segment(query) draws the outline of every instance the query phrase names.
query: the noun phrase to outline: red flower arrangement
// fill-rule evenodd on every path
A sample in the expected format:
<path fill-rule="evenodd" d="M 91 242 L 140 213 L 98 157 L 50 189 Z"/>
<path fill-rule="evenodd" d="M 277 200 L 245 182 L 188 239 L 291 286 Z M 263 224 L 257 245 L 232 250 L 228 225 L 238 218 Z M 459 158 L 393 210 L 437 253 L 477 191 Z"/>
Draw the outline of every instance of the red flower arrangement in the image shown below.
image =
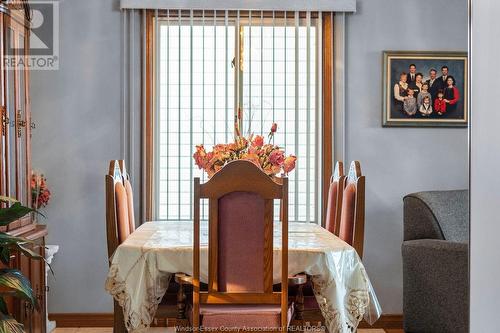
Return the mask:
<path fill-rule="evenodd" d="M 287 174 L 295 168 L 297 158 L 293 155 L 285 156 L 285 152 L 277 146 L 270 143 L 277 130 L 277 124 L 273 122 L 269 136 L 269 143 L 265 145 L 263 136 L 250 134 L 247 138 L 237 134 L 234 142 L 225 144 L 218 144 L 213 147 L 212 151 L 206 151 L 203 145 L 196 146 L 196 150 L 193 156 L 195 163 L 199 169 L 203 169 L 210 177 L 231 161 L 243 159 L 250 161 L 262 169 L 268 175 L 273 176 L 282 173 Z"/>
<path fill-rule="evenodd" d="M 33 171 L 31 181 L 32 203 L 32 208 L 39 209 L 47 206 L 50 200 L 51 193 L 47 185 L 47 180 L 43 174 L 39 174 Z"/>

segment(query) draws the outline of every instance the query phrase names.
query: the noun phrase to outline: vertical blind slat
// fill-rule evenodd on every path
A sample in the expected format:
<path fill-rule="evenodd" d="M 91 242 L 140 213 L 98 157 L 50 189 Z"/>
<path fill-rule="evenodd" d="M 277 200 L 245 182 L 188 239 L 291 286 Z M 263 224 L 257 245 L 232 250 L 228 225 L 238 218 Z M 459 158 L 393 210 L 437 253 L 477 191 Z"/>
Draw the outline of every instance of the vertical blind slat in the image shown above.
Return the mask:
<path fill-rule="evenodd" d="M 157 93 L 155 94 L 155 98 L 153 102 L 156 110 L 160 109 L 159 108 L 160 88 L 158 70 L 155 70 L 154 77 L 154 88 Z M 160 67 L 160 51 L 158 43 L 155 48 L 155 67 L 159 69 Z M 155 16 L 154 21 L 155 23 L 154 28 L 154 32 L 155 36 L 159 36 L 159 27 L 158 10 L 155 10 Z M 160 172 L 158 169 L 155 171 L 153 184 L 155 191 L 159 191 L 159 181 L 155 181 L 159 179 Z M 154 131 L 153 140 L 156 147 L 159 147 L 159 135 L 158 131 Z M 155 112 L 153 115 L 155 123 L 158 123 L 159 116 L 159 112 Z M 154 207 L 154 213 L 155 217 L 159 215 L 159 207 Z M 154 154 L 157 160 L 159 160 L 159 151 L 157 148 Z"/>
<path fill-rule="evenodd" d="M 128 170 L 129 174 L 134 174 L 134 158 L 135 128 L 135 121 L 134 116 L 135 102 L 134 98 L 136 94 L 135 93 L 135 84 L 136 82 L 134 68 L 135 70 L 135 37 L 135 11 L 133 8 L 130 12 L 131 18 L 130 22 L 129 41 L 129 62 L 129 107 L 128 111 L 129 123 L 129 140 L 128 145 L 129 149 L 128 156 Z M 131 178 L 132 186 L 134 186 L 134 181 L 135 177 Z"/>
<path fill-rule="evenodd" d="M 260 70 L 261 68 L 260 75 L 260 98 L 261 109 L 260 122 L 260 130 L 262 134 L 264 130 L 263 122 L 264 122 L 263 100 L 263 69 L 264 63 L 263 59 L 264 55 L 263 46 L 264 34 L 263 30 L 264 22 L 264 14 L 262 10 L 261 13 L 261 17 L 260 21 L 261 25 L 260 30 L 260 52 L 261 50 L 260 59 Z"/>
<path fill-rule="evenodd" d="M 248 31 L 249 29 L 248 38 L 249 42 L 248 55 L 248 62 L 249 66 L 248 71 L 249 83 L 248 88 L 249 86 L 248 108 L 247 116 L 248 120 L 248 133 L 252 133 L 252 127 L 251 129 L 252 123 L 252 12 L 250 9 L 249 14 L 249 26 Z"/>
<path fill-rule="evenodd" d="M 228 42 L 228 10 L 225 10 L 224 25 L 225 23 L 225 141 L 228 142 L 229 138 L 229 123 L 230 123 L 228 115 L 229 110 L 228 109 L 229 105 L 228 104 L 228 74 L 229 58 L 228 51 L 229 53 Z"/>
<path fill-rule="evenodd" d="M 285 10 L 284 15 L 284 69 L 284 111 L 283 109 L 284 117 L 284 129 L 283 133 L 284 137 L 284 148 L 286 152 L 287 150 L 287 134 L 286 136 L 287 130 L 287 65 L 286 67 L 287 61 L 287 51 L 286 53 L 287 47 L 287 13 Z"/>
<path fill-rule="evenodd" d="M 237 11 L 236 19 L 235 32 L 236 43 L 235 44 L 235 61 L 234 65 L 235 69 L 235 91 L 234 96 L 235 94 L 235 103 L 234 124 L 238 121 L 237 117 L 240 105 L 240 87 L 239 89 L 240 83 L 240 44 L 241 42 L 239 37 L 240 33 L 239 26 L 240 28 L 240 13 L 241 12 Z M 239 122 L 237 125 L 240 126 Z M 233 134 L 236 136 L 236 133 Z"/>
<path fill-rule="evenodd" d="M 181 108 L 181 49 L 181 30 L 182 26 L 181 21 L 181 10 L 178 10 L 178 152 L 179 162 L 181 162 L 182 151 L 181 146 L 181 113 L 182 115 Z M 181 179 L 181 163 L 178 163 L 178 168 L 177 166 L 178 172 L 178 218 L 181 219 L 181 193 L 180 189 L 182 188 Z"/>
<path fill-rule="evenodd" d="M 213 88 L 214 97 L 213 106 L 214 127 L 213 128 L 214 143 L 217 142 L 217 138 L 216 134 L 217 130 L 217 114 L 216 110 L 217 94 L 217 64 L 216 66 L 217 60 L 217 30 L 216 17 L 217 13 L 214 9 L 213 15 L 214 37 L 214 51 L 213 49 L 214 57 L 213 65 L 214 67 Z"/>
<path fill-rule="evenodd" d="M 126 71 L 127 65 L 127 60 L 125 56 L 127 53 L 127 28 L 128 26 L 127 21 L 129 15 L 129 11 L 125 11 L 122 16 L 123 20 L 122 33 L 122 45 L 123 49 L 122 51 L 124 56 L 122 66 L 122 74 L 123 78 L 122 85 L 122 101 L 121 128 L 121 140 L 120 151 L 121 155 L 125 160 L 127 152 L 125 148 L 125 143 L 127 139 L 126 134 L 126 120 L 125 116 L 127 108 L 127 88 L 126 83 L 129 79 L 126 77 L 128 72 Z M 7 74 L 6 81 L 9 77 Z"/>
<path fill-rule="evenodd" d="M 169 146 L 170 140 L 170 121 L 169 123 L 170 117 L 170 57 L 170 10 L 167 10 L 167 36 L 166 55 L 167 53 L 166 60 L 166 71 L 165 75 L 167 80 L 166 93 L 167 100 L 166 101 L 167 105 L 166 118 L 167 122 L 166 131 L 166 140 L 167 144 L 166 155 L 167 172 L 166 183 L 166 188 L 169 189 L 169 178 L 168 174 L 170 166 L 169 156 L 170 156 Z M 170 199 L 168 193 L 166 196 L 166 207 L 167 216 L 169 213 L 169 205 Z M 159 183 L 159 178 L 156 182 Z"/>
<path fill-rule="evenodd" d="M 315 151 L 316 161 L 321 161 L 320 163 L 316 162 L 315 165 L 315 175 L 316 179 L 319 179 L 320 171 L 320 165 L 322 165 L 322 161 L 317 157 L 321 156 L 321 141 L 320 139 L 322 135 L 321 128 L 321 100 L 321 75 L 319 75 L 322 71 L 322 54 L 321 50 L 318 46 L 316 49 L 316 54 L 317 74 L 315 78 L 316 82 L 315 86 L 316 90 L 315 95 L 316 102 L 315 113 L 315 136 L 316 140 Z M 322 205 L 319 199 L 319 195 L 321 190 L 321 181 L 315 181 L 315 201 L 316 205 L 315 210 L 315 221 L 320 222 L 318 217 L 321 216 Z M 321 45 L 322 35 L 322 13 L 319 11 L 318 16 L 316 34 L 316 46 Z"/>
<path fill-rule="evenodd" d="M 205 10 L 203 10 L 202 13 L 202 70 L 202 110 L 201 114 L 202 120 L 202 143 L 205 144 L 205 131 L 206 133 L 205 124 L 206 124 L 205 117 L 205 73 L 205 29 L 206 23 L 205 14 Z M 206 200 L 201 200 L 201 216 L 205 218 L 206 208 Z M 203 182 L 206 180 L 205 174 L 203 172 L 201 178 Z"/>
<path fill-rule="evenodd" d="M 193 147 L 193 9 L 190 12 L 190 85 L 190 126 L 190 147 Z M 189 186 L 189 191 L 190 195 L 189 197 L 190 207 L 192 207 L 193 201 L 193 186 Z M 193 171 L 194 163 L 189 164 L 190 175 L 189 179 L 193 179 Z M 189 210 L 190 218 L 192 219 L 193 210 L 191 209 Z"/>
<path fill-rule="evenodd" d="M 294 82 L 295 86 L 295 138 L 294 143 L 296 154 L 300 153 L 299 152 L 299 13 L 297 10 L 294 15 L 295 27 L 294 32 L 295 30 L 295 78 Z M 294 186 L 295 190 L 294 197 L 295 197 L 294 204 L 294 212 L 295 220 L 298 220 L 299 186 L 299 181 L 300 177 L 299 168 L 296 168 L 294 174 Z M 302 163 L 299 160 L 298 164 Z M 308 147 L 305 148 L 308 149 Z"/>
<path fill-rule="evenodd" d="M 273 122 L 274 124 L 276 120 L 275 111 L 276 107 L 275 106 L 275 52 L 275 13 L 273 10 L 272 17 L 272 55 L 272 63 L 273 83 L 272 87 L 273 93 L 272 99 L 273 115 Z M 273 144 L 274 142 L 274 136 L 273 138 Z"/>
<path fill-rule="evenodd" d="M 307 27 L 306 36 L 306 78 L 306 140 L 306 171 L 307 169 L 306 178 L 306 222 L 310 223 L 311 219 L 310 205 L 311 205 L 310 199 L 311 195 L 310 183 L 311 177 L 310 172 L 311 168 L 310 164 L 311 164 L 310 137 L 311 133 L 310 124 L 310 98 L 311 100 L 310 91 L 310 47 L 310 33 L 311 19 L 310 12 L 307 12 L 306 17 L 306 23 Z"/>

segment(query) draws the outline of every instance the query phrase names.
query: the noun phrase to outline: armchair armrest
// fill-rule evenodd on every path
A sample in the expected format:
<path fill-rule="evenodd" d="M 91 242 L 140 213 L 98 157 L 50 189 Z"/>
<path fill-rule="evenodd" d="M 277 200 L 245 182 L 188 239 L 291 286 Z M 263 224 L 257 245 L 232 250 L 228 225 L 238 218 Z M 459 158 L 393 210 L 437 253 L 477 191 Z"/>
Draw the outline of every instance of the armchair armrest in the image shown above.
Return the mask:
<path fill-rule="evenodd" d="M 468 244 L 434 239 L 421 239 L 417 240 L 404 241 L 402 246 L 403 266 L 403 307 L 405 316 L 404 321 L 405 330 L 411 332 L 454 332 L 459 333 L 468 332 L 468 311 L 469 303 L 468 280 Z"/>

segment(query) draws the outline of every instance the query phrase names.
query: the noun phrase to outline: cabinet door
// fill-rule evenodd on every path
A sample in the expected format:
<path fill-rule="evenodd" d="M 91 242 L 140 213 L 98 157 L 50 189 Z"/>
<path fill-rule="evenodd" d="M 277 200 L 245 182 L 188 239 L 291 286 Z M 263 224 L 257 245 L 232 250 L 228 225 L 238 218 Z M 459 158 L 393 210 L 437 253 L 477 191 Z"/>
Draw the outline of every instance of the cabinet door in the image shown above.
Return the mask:
<path fill-rule="evenodd" d="M 30 278 L 39 306 L 38 308 L 34 309 L 33 308 L 31 321 L 32 329 L 31 333 L 45 333 L 46 329 L 45 323 L 46 313 L 46 294 L 45 271 L 45 262 L 42 260 L 30 260 L 31 264 Z M 45 256 L 45 250 L 43 242 L 34 250 L 43 257 Z"/>
<path fill-rule="evenodd" d="M 31 207 L 31 199 L 30 180 L 31 176 L 30 141 L 30 123 L 31 119 L 30 114 L 28 92 L 29 72 L 28 68 L 23 65 L 16 66 L 15 77 L 17 94 L 16 113 L 16 119 L 15 126 L 17 139 L 16 144 L 17 159 L 16 164 L 17 199 L 25 206 Z M 26 64 L 28 60 L 27 58 L 28 48 L 29 47 L 28 38 L 29 31 L 22 25 L 18 24 L 16 32 L 17 38 L 16 48 L 18 52 L 17 56 L 20 64 Z M 30 214 L 21 221 L 21 225 L 25 225 L 31 222 Z"/>
<path fill-rule="evenodd" d="M 4 91 L 5 107 L 3 110 L 2 123 L 4 151 L 3 162 L 4 170 L 2 177 L 4 180 L 4 184 L 3 188 L 4 194 L 10 197 L 17 198 L 16 188 L 15 169 L 16 168 L 15 145 L 16 140 L 14 124 L 15 120 L 16 95 L 15 88 L 15 70 L 11 64 L 13 62 L 8 62 L 4 69 Z M 9 54 L 14 54 L 15 44 L 15 32 L 10 23 L 12 19 L 7 15 L 2 15 L 4 27 L 4 40 L 6 57 L 10 57 Z"/>
<path fill-rule="evenodd" d="M 5 62 L 1 60 L 0 65 L 0 157 L 0 195 L 6 196 L 7 194 L 6 188 L 5 167 L 6 156 L 5 154 L 6 112 L 7 108 L 6 77 L 6 69 Z M 4 59 L 5 52 L 6 46 L 5 41 L 6 37 L 5 20 L 5 14 L 0 14 L 0 54 L 2 55 L 2 59 Z M 0 203 L 0 207 L 5 207 L 5 203 Z"/>
<path fill-rule="evenodd" d="M 17 299 L 14 300 L 14 315 L 16 319 L 24 325 L 24 329 L 26 333 L 46 333 L 46 294 L 45 271 L 45 262 L 42 260 L 37 260 L 31 259 L 19 253 L 17 256 L 18 269 L 30 280 L 35 297 L 38 303 L 38 307 L 34 308 L 24 301 Z M 44 241 L 42 237 L 31 250 L 44 257 L 45 254 Z"/>
<path fill-rule="evenodd" d="M 17 312 L 15 315 L 15 318 L 24 325 L 24 329 L 26 333 L 30 333 L 33 332 L 32 329 L 33 308 L 30 304 L 20 299 L 16 299 L 15 301 Z M 31 266 L 30 259 L 18 252 L 17 257 L 18 268 L 22 273 L 25 276 L 31 281 Z"/>
<path fill-rule="evenodd" d="M 3 172 L 2 177 L 4 181 L 2 188 L 3 193 L 20 201 L 23 205 L 31 206 L 31 191 L 30 187 L 31 179 L 31 136 L 30 127 L 31 119 L 28 87 L 29 77 L 28 67 L 23 66 L 28 63 L 29 31 L 21 21 L 7 15 L 3 15 L 5 51 L 9 60 L 4 70 L 4 85 L 5 105 L 3 119 L 2 136 L 4 153 L 2 160 Z M 9 224 L 9 230 L 31 223 L 31 215 Z"/>

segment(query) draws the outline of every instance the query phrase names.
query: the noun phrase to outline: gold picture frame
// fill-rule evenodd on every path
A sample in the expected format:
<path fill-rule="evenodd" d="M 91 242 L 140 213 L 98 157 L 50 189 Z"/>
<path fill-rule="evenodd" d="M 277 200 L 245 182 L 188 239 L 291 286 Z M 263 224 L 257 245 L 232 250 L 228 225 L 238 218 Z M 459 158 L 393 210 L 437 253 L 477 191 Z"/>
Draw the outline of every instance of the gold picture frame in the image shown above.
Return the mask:
<path fill-rule="evenodd" d="M 383 51 L 383 104 L 382 123 L 384 127 L 468 127 L 468 106 L 469 100 L 468 73 L 468 58 L 466 52 L 403 51 Z M 406 74 L 407 81 L 403 83 Z M 427 84 L 427 89 L 421 86 Z M 431 85 L 432 93 L 428 90 Z M 434 69 L 436 73 L 430 73 Z M 415 77 L 421 75 L 420 79 Z M 453 80 L 448 80 L 451 76 Z M 443 92 L 443 96 L 438 95 Z"/>

